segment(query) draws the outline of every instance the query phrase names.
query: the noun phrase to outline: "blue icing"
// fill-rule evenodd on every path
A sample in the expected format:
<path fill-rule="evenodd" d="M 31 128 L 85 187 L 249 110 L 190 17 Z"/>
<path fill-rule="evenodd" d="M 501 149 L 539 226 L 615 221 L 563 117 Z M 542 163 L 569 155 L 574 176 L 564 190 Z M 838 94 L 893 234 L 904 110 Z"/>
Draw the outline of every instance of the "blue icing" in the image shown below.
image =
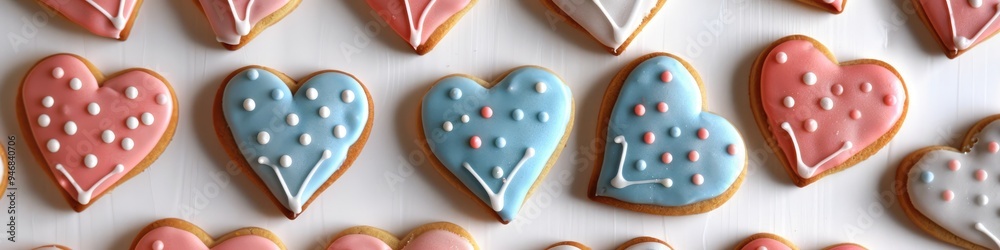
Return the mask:
<path fill-rule="evenodd" d="M 341 166 L 345 160 L 349 149 L 359 138 L 367 124 L 369 111 L 368 98 L 360 83 L 350 75 L 334 72 L 326 72 L 315 75 L 302 85 L 294 95 L 280 78 L 269 71 L 251 68 L 239 73 L 230 80 L 225 90 L 222 102 L 224 115 L 237 145 L 254 171 L 264 182 L 273 195 L 287 208 L 297 214 L 301 213 L 301 206 L 313 196 L 319 187 L 327 181 Z M 290 198 L 273 169 L 278 169 L 287 187 Z M 353 101 L 342 97 L 347 91 L 353 93 Z M 254 104 L 251 110 L 244 106 L 248 99 Z M 308 182 L 304 182 L 315 166 L 315 172 Z M 261 157 L 267 157 L 267 164 L 260 164 Z M 316 96 L 309 96 L 306 92 L 314 92 Z M 297 195 L 304 184 L 301 195 Z M 297 125 L 291 127 L 290 122 Z"/>
<path fill-rule="evenodd" d="M 745 145 L 739 133 L 730 122 L 719 116 L 702 110 L 702 96 L 696 80 L 679 60 L 667 56 L 657 56 L 642 62 L 629 75 L 622 87 L 609 121 L 605 156 L 597 184 L 596 195 L 608 197 L 631 203 L 664 206 L 682 206 L 713 198 L 723 193 L 734 183 L 745 167 Z M 670 71 L 673 77 L 670 82 L 664 83 L 661 77 L 664 71 Z M 652 144 L 645 144 L 644 135 L 650 131 L 655 138 Z M 645 108 L 644 116 L 638 116 L 635 110 L 636 104 L 642 104 Z M 700 140 L 698 131 L 704 127 L 708 132 L 708 139 Z M 665 102 L 669 108 L 663 113 L 657 108 L 658 102 Z M 688 158 L 691 151 L 698 152 L 698 160 L 694 163 Z M 666 164 L 663 159 L 666 152 L 671 154 L 670 164 Z M 623 143 L 627 143 L 626 157 L 622 163 Z M 616 179 L 620 164 L 624 164 L 621 168 L 622 179 Z M 731 144 L 735 155 L 728 154 Z M 704 182 L 700 185 L 695 184 L 695 178 Z"/>
<path fill-rule="evenodd" d="M 504 221 L 511 221 L 519 211 L 531 186 L 537 180 L 548 160 L 559 146 L 572 116 L 572 96 L 569 89 L 558 76 L 544 69 L 532 67 L 523 67 L 513 71 L 491 89 L 485 89 L 477 81 L 461 76 L 449 76 L 439 81 L 427 93 L 423 100 L 421 109 L 423 130 L 430 148 L 440 162 L 470 190 L 486 204 L 494 209 Z M 470 145 L 470 138 L 477 135 L 482 143 L 479 149 L 473 149 Z M 491 118 L 484 118 L 480 112 L 486 105 L 494 111 Z M 478 175 L 497 198 L 491 200 L 490 194 L 477 179 Z M 518 119 L 512 113 L 519 113 L 539 119 Z M 506 189 L 500 197 L 504 179 L 508 180 Z M 462 123 L 463 114 L 469 117 L 468 123 Z M 515 167 L 523 158 L 523 164 L 514 173 Z M 476 175 L 466 169 L 463 163 L 467 163 Z M 463 93 L 457 100 L 453 98 L 457 92 Z M 446 126 L 446 122 L 451 123 L 453 127 Z M 531 152 L 535 155 L 526 158 Z"/>

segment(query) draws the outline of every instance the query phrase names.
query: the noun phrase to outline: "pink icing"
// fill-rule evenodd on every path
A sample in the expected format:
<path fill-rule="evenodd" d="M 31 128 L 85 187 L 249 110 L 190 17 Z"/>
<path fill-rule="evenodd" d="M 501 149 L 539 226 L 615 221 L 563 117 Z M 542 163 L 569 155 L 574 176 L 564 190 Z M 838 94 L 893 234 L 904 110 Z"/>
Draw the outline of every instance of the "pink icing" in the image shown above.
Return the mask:
<path fill-rule="evenodd" d="M 133 169 L 153 149 L 170 124 L 174 106 L 172 95 L 163 81 L 145 71 L 129 70 L 107 80 L 99 89 L 95 78 L 84 62 L 71 55 L 55 55 L 40 62 L 28 73 L 23 84 L 23 101 L 26 117 L 42 157 L 62 188 L 81 204 L 87 204 L 90 198 L 82 197 L 65 175 L 57 167 L 57 163 L 85 190 L 89 189 L 108 174 L 109 178 L 93 190 L 92 197 L 97 197 Z M 85 163 L 88 154 L 92 154 L 97 164 L 89 168 Z M 75 134 L 69 135 L 66 124 L 72 121 L 75 125 Z M 135 117 L 136 129 L 128 129 L 128 117 Z M 125 150 L 123 141 L 127 138 L 133 142 L 131 150 Z M 50 145 L 53 140 L 59 143 L 58 151 L 51 152 Z M 94 116 L 88 106 L 99 105 L 99 112 Z M 114 132 L 114 138 L 101 137 L 106 131 Z M 79 79 L 79 90 L 73 90 L 74 84 L 74 77 Z M 48 126 L 42 127 L 42 115 L 47 116 Z M 124 165 L 122 171 L 113 175 L 118 164 Z M 128 99 L 126 92 L 136 94 L 134 99 Z M 128 91 L 128 87 L 134 87 L 135 92 Z M 105 139 L 112 139 L 106 144 Z M 144 121 L 151 122 L 148 126 Z"/>
<path fill-rule="evenodd" d="M 389 250 L 393 249 L 380 239 L 368 235 L 360 234 L 348 234 L 350 235 L 345 235 L 335 240 L 326 250 L 359 250 L 363 249 L 368 250 Z"/>
<path fill-rule="evenodd" d="M 406 245 L 401 250 L 435 250 L 439 249 L 460 250 L 473 250 L 474 248 L 470 242 L 466 238 L 451 232 L 443 230 L 432 230 L 424 232 L 407 243 L 402 243 Z"/>
<path fill-rule="evenodd" d="M 818 166 L 809 177 L 814 176 L 842 163 L 874 142 L 893 127 L 903 113 L 906 94 L 901 80 L 891 71 L 877 64 L 860 64 L 841 66 L 831 61 L 808 40 L 790 40 L 773 48 L 764 60 L 760 81 L 761 97 L 772 133 L 792 167 L 797 166 L 796 151 L 790 136 L 780 125 L 787 121 L 797 140 L 803 163 L 812 168 L 829 156 L 834 155 L 829 161 Z M 838 95 L 831 90 L 833 84 L 842 84 L 844 91 Z M 845 146 L 848 140 L 853 146 L 840 153 L 836 153 Z M 786 97 L 794 98 L 794 104 L 784 102 Z M 885 102 L 886 96 L 892 96 L 892 103 Z M 774 58 L 787 58 L 784 63 Z"/>
<path fill-rule="evenodd" d="M 829 248 L 826 249 L 828 250 L 866 250 L 865 248 L 854 244 L 840 244 Z"/>
<path fill-rule="evenodd" d="M 1000 0 L 982 0 L 982 5 L 977 8 L 972 6 L 968 0 L 950 0 L 954 17 L 954 27 L 958 31 L 954 34 L 971 39 L 984 28 L 998 11 L 997 5 L 1000 4 Z M 949 15 L 947 2 L 944 0 L 920 0 L 919 2 L 926 16 L 941 42 L 948 48 L 954 51 L 960 50 L 956 46 L 952 28 L 951 15 Z M 988 27 L 980 38 L 972 41 L 973 46 L 1000 29 L 1000 19 Z"/>
<path fill-rule="evenodd" d="M 200 3 L 219 42 L 231 45 L 235 45 L 240 44 L 242 36 L 238 31 L 238 22 L 245 21 L 246 27 L 252 29 L 258 22 L 286 5 L 290 0 L 263 0 L 253 1 L 253 5 L 249 13 L 248 19 L 246 13 L 250 0 L 199 0 Z M 237 10 L 234 18 L 233 9 Z M 229 6 L 231 1 L 235 6 Z"/>
<path fill-rule="evenodd" d="M 86 0 L 38 0 L 42 3 L 66 17 L 73 22 L 83 27 L 96 35 L 117 39 L 119 39 L 122 30 L 116 26 L 112 19 L 118 18 L 119 25 L 122 29 L 130 18 L 136 4 L 136 0 L 89 0 L 104 10 L 108 15 L 107 17 L 97 8 Z M 121 9 L 121 15 L 117 15 L 123 1 L 125 7 Z"/>
<path fill-rule="evenodd" d="M 791 250 L 792 248 L 777 240 L 769 238 L 758 238 L 744 245 L 740 250 L 757 250 L 763 247 L 769 250 Z"/>
<path fill-rule="evenodd" d="M 836 10 L 838 12 L 844 11 L 843 10 L 843 0 L 834 0 L 828 3 L 827 0 L 812 0 L 816 3 L 822 5 L 826 5 L 830 6 Z"/>
<path fill-rule="evenodd" d="M 190 232 L 180 229 L 172 227 L 160 227 L 147 232 L 137 243 L 134 250 L 194 250 L 198 249 L 205 250 L 216 250 L 269 249 L 280 249 L 277 244 L 269 239 L 255 235 L 243 235 L 230 238 L 209 248 L 195 235 Z"/>
<path fill-rule="evenodd" d="M 425 43 L 438 28 L 454 15 L 464 9 L 472 0 L 367 0 L 368 4 L 403 38 L 408 40 L 414 49 Z M 420 33 L 419 40 L 415 40 L 411 36 L 411 25 L 414 30 Z M 409 2 L 410 12 L 408 13 L 405 2 Z M 434 3 L 429 10 L 427 8 L 432 1 Z M 420 28 L 421 20 L 423 18 L 423 24 Z"/>

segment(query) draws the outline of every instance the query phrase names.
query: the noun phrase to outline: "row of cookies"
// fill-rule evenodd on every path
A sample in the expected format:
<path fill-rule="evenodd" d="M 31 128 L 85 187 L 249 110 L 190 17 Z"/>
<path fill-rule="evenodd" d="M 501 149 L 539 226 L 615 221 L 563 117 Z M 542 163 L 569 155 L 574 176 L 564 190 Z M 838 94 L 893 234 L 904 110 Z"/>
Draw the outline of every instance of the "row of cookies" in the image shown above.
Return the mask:
<path fill-rule="evenodd" d="M 170 218 L 159 220 L 151 223 L 141 230 L 133 240 L 129 249 L 138 250 L 189 249 L 203 249 L 208 248 L 217 250 L 242 249 L 281 250 L 286 249 L 280 238 L 266 229 L 255 227 L 242 228 L 228 233 L 220 237 L 214 237 L 195 225 L 181 219 Z M 400 238 L 390 232 L 370 226 L 357 226 L 346 229 L 332 236 L 323 249 L 330 250 L 435 250 L 441 249 L 460 250 L 477 250 L 481 249 L 472 235 L 459 225 L 446 222 L 436 222 L 419 226 Z M 788 240 L 776 235 L 765 233 L 758 233 L 736 244 L 735 250 L 792 250 L 798 248 Z M 614 249 L 619 250 L 670 250 L 675 248 L 662 240 L 644 236 L 629 240 Z M 591 248 L 581 243 L 573 241 L 565 241 L 550 245 L 544 250 L 590 250 Z M 851 243 L 843 243 L 824 248 L 826 250 L 866 250 L 862 246 Z M 46 245 L 33 250 L 70 250 L 71 248 L 60 245 Z"/>
<path fill-rule="evenodd" d="M 609 1 L 591 0 L 539 0 L 549 9 L 575 27 L 588 33 L 611 53 L 617 55 L 621 54 L 642 29 L 665 4 L 666 0 Z M 1000 14 L 1000 2 L 988 0 L 911 0 L 922 20 L 936 35 L 938 42 L 949 58 L 954 58 L 1000 31 L 1000 23 L 994 23 Z M 423 55 L 429 52 L 478 0 L 366 0 L 380 17 L 419 54 Z M 301 0 L 254 1 L 250 0 L 193 0 L 207 19 L 219 42 L 227 49 L 236 50 L 242 47 L 268 27 L 274 24 L 290 13 L 300 4 Z M 44 6 L 98 35 L 121 40 L 127 40 L 143 0 L 92 0 L 78 1 L 56 0 L 36 0 Z M 842 12 L 847 0 L 797 0 L 836 13 Z M 626 12 L 625 18 L 617 18 L 612 15 Z M 625 20 L 620 25 L 617 20 Z"/>

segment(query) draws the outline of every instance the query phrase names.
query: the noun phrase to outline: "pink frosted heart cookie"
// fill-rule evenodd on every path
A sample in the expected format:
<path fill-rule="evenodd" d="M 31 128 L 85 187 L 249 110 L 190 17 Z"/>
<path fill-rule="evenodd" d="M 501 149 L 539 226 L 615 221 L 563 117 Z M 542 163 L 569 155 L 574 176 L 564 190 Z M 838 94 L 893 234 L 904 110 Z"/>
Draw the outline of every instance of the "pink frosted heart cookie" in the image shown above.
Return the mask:
<path fill-rule="evenodd" d="M 153 222 L 141 230 L 132 242 L 129 249 L 136 250 L 176 250 L 189 249 L 222 250 L 241 250 L 245 249 L 266 250 L 282 250 L 286 249 L 280 239 L 269 231 L 265 229 L 254 227 L 243 228 L 226 234 L 218 238 L 214 238 L 197 226 L 181 219 L 168 218 Z"/>
<path fill-rule="evenodd" d="M 823 9 L 830 12 L 834 14 L 839 14 L 843 12 L 847 2 L 847 0 L 797 0 L 800 2 Z"/>
<path fill-rule="evenodd" d="M 448 222 L 438 222 L 423 225 L 413 230 L 400 240 L 387 231 L 368 226 L 360 226 L 349 228 L 337 234 L 326 249 L 331 250 L 353 250 L 357 249 L 374 250 L 390 250 L 394 249 L 407 250 L 430 250 L 439 249 L 462 250 L 478 250 L 479 248 L 472 236 L 466 230 L 459 226 Z"/>
<path fill-rule="evenodd" d="M 750 79 L 750 98 L 753 111 L 759 128 L 797 186 L 803 187 L 828 175 L 843 170 L 864 160 L 875 153 L 891 140 L 904 120 L 908 105 L 908 94 L 902 78 L 890 64 L 872 59 L 863 59 L 839 63 L 830 52 L 819 42 L 807 36 L 794 35 L 780 39 L 769 46 L 756 60 Z"/>
<path fill-rule="evenodd" d="M 208 20 L 216 36 L 216 40 L 229 50 L 236 50 L 244 46 L 266 28 L 278 22 L 297 7 L 302 0 L 194 0 Z"/>
<path fill-rule="evenodd" d="M 753 235 L 742 241 L 733 249 L 738 250 L 797 250 L 799 248 L 789 241 L 779 236 L 768 233 L 759 233 Z M 823 250 L 866 250 L 866 248 L 860 245 L 852 243 L 842 243 L 823 248 Z"/>
<path fill-rule="evenodd" d="M 574 27 L 590 34 L 592 38 L 603 45 L 607 51 L 615 55 L 620 55 L 646 25 L 665 4 L 667 0 L 632 0 L 628 1 L 614 0 L 540 0 L 548 9 L 560 16 Z"/>
<path fill-rule="evenodd" d="M 913 5 L 922 21 L 933 33 L 939 44 L 949 58 L 954 58 L 969 50 L 973 47 L 989 39 L 1000 31 L 1000 0 L 912 0 Z"/>
<path fill-rule="evenodd" d="M 408 42 L 411 47 L 420 55 L 430 52 L 460 19 L 469 10 L 475 5 L 478 0 L 367 0 L 368 3 L 389 26 L 399 35 Z"/>
<path fill-rule="evenodd" d="M 71 54 L 57 54 L 38 61 L 25 76 L 18 92 L 17 109 L 20 125 L 38 164 L 63 191 L 63 195 L 76 211 L 82 211 L 95 201 L 125 181 L 140 173 L 155 161 L 168 144 L 173 136 L 178 115 L 176 98 L 172 88 L 164 78 L 152 71 L 145 69 L 129 69 L 106 77 L 85 59 Z"/>
<path fill-rule="evenodd" d="M 93 33 L 100 36 L 111 38 L 123 41 L 127 39 L 128 37 L 143 0 L 35 0 L 44 7 L 57 13 Z"/>

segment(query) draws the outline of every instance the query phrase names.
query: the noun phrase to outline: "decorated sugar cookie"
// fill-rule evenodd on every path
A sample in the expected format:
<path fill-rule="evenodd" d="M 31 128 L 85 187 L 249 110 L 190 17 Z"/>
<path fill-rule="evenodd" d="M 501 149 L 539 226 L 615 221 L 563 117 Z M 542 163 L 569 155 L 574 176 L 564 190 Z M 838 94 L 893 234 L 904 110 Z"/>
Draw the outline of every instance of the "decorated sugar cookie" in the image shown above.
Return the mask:
<path fill-rule="evenodd" d="M 73 250 L 70 248 L 65 246 L 52 244 L 54 245 L 49 245 L 37 247 L 32 249 L 33 250 Z"/>
<path fill-rule="evenodd" d="M 919 16 L 926 26 L 931 30 L 939 44 L 949 58 L 955 58 L 998 33 L 1000 29 L 1000 20 L 997 20 L 1000 15 L 1000 0 L 912 0 L 913 4 Z"/>
<path fill-rule="evenodd" d="M 742 241 L 733 249 L 738 250 L 795 250 L 800 249 L 789 241 L 777 235 L 766 233 L 759 233 L 753 235 Z M 858 244 L 850 243 L 842 243 L 823 248 L 823 250 L 866 250 L 868 249 Z"/>
<path fill-rule="evenodd" d="M 422 101 L 420 110 L 422 127 L 421 140 L 426 142 L 424 150 L 430 157 L 435 168 L 450 182 L 478 200 L 505 224 L 513 220 L 534 187 L 543 179 L 563 148 L 572 127 L 573 115 L 573 99 L 569 88 L 557 75 L 544 68 L 528 66 L 514 69 L 500 77 L 497 82 L 490 83 L 465 75 L 453 75 L 442 78 L 427 91 Z"/>
<path fill-rule="evenodd" d="M 818 41 L 802 35 L 792 35 L 774 42 L 758 56 L 750 76 L 750 101 L 759 129 L 796 185 L 803 187 L 826 176 L 846 169 L 868 158 L 889 142 L 896 133 L 904 120 L 909 101 L 906 88 L 902 78 L 890 64 L 872 59 L 864 59 L 845 62 L 840 62 Z"/>
<path fill-rule="evenodd" d="M 181 219 L 168 218 L 156 221 L 143 228 L 133 240 L 129 249 L 136 250 L 158 250 L 201 249 L 224 250 L 249 249 L 270 250 L 282 250 L 286 249 L 280 239 L 269 231 L 265 229 L 254 227 L 246 227 L 226 234 L 218 238 L 214 238 L 197 226 Z"/>
<path fill-rule="evenodd" d="M 354 250 L 358 249 L 373 250 L 390 250 L 394 249 L 405 250 L 430 250 L 437 249 L 460 250 L 476 250 L 480 249 L 473 238 L 466 230 L 459 226 L 448 222 L 438 222 L 423 225 L 414 229 L 401 239 L 388 232 L 377 228 L 366 226 L 358 226 L 347 229 L 336 235 L 326 249 L 331 250 Z"/>
<path fill-rule="evenodd" d="M 663 241 L 652 237 L 640 237 L 629 240 L 615 249 L 618 250 L 670 250 L 674 249 L 670 245 Z M 578 242 L 570 241 L 556 243 L 544 249 L 547 250 L 590 250 L 591 248 Z"/>
<path fill-rule="evenodd" d="M 846 7 L 847 0 L 797 0 L 806 4 L 821 8 L 834 14 L 839 14 L 843 12 L 845 5 Z"/>
<path fill-rule="evenodd" d="M 281 20 L 298 6 L 302 0 L 194 0 L 202 11 L 216 36 L 216 40 L 229 50 L 236 50 L 244 46 L 265 29 Z"/>
<path fill-rule="evenodd" d="M 595 159 L 600 165 L 593 172 L 589 192 L 590 199 L 614 206 L 647 213 L 667 215 L 681 215 L 707 212 L 721 205 L 733 195 L 739 187 L 746 169 L 747 157 L 744 142 L 740 134 L 731 123 L 721 116 L 705 111 L 704 93 L 702 80 L 692 66 L 675 56 L 667 53 L 652 53 L 636 59 L 619 72 L 608 87 L 599 114 L 597 141 L 604 142 Z"/>
<path fill-rule="evenodd" d="M 35 0 L 45 8 L 55 12 L 89 31 L 93 34 L 123 41 L 127 39 L 136 17 L 138 13 L 143 0 Z"/>
<path fill-rule="evenodd" d="M 549 9 L 560 16 L 574 27 L 590 34 L 592 38 L 601 44 L 611 53 L 615 55 L 620 55 L 666 2 L 666 0 L 632 0 L 628 1 L 612 0 L 540 0 Z"/>
<path fill-rule="evenodd" d="M 591 248 L 581 243 L 573 241 L 562 241 L 564 242 L 559 242 L 549 246 L 544 249 L 545 250 L 591 250 Z"/>
<path fill-rule="evenodd" d="M 24 78 L 18 93 L 18 118 L 23 132 L 39 166 L 63 190 L 62 194 L 75 210 L 80 212 L 120 184 L 140 173 L 152 164 L 169 143 L 174 133 L 178 116 L 177 101 L 172 88 L 164 78 L 152 71 L 145 69 L 130 69 L 105 77 L 98 69 L 82 58 L 71 54 L 57 54 L 45 58 L 34 65 Z"/>
<path fill-rule="evenodd" d="M 376 11 L 381 18 L 419 54 L 423 55 L 431 51 L 446 35 L 450 29 L 456 25 L 463 15 L 473 7 L 478 0 L 367 0 L 368 4 Z"/>
<path fill-rule="evenodd" d="M 996 191 L 997 183 L 996 176 L 1000 176 L 1000 115 L 994 115 L 981 120 L 971 128 L 959 148 L 943 146 L 931 146 L 913 152 L 902 161 L 896 173 L 896 181 L 903 184 L 898 186 L 897 193 L 907 216 L 920 228 L 941 240 L 965 249 L 1000 249 L 1000 219 L 997 215 L 997 206 L 1000 196 Z"/>
<path fill-rule="evenodd" d="M 217 93 L 214 120 L 217 135 L 229 155 L 257 185 L 262 188 L 289 219 L 294 219 L 349 168 L 364 146 L 370 133 L 374 114 L 373 102 L 367 90 L 361 82 L 353 76 L 339 71 L 319 71 L 297 82 L 275 70 L 260 66 L 247 66 L 236 71 L 225 80 Z"/>

